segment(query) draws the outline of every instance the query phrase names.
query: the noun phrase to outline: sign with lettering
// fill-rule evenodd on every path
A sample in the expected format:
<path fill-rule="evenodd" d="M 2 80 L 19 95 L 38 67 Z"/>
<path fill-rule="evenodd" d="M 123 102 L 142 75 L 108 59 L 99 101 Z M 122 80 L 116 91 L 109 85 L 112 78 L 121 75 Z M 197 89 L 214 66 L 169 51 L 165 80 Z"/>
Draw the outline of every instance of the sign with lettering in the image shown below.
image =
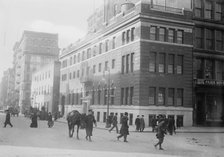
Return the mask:
<path fill-rule="evenodd" d="M 200 79 L 195 79 L 194 82 L 196 85 L 203 85 L 218 86 L 224 86 L 224 81 L 222 80 L 214 80 Z"/>

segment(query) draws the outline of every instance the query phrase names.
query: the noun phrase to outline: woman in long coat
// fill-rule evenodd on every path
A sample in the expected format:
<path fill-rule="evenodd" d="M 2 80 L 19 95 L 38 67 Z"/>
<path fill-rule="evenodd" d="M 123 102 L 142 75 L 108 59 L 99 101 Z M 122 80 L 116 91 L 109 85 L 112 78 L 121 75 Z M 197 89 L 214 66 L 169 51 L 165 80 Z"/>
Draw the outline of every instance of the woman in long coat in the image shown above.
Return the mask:
<path fill-rule="evenodd" d="M 120 134 L 117 138 L 119 141 L 119 137 L 120 138 L 124 136 L 124 142 L 128 142 L 127 139 L 127 135 L 129 135 L 129 131 L 128 120 L 128 114 L 126 111 L 125 113 L 121 120 L 121 125 Z"/>
<path fill-rule="evenodd" d="M 95 118 L 93 114 L 93 111 L 91 110 L 89 110 L 88 116 L 87 114 L 85 121 L 86 125 L 86 140 L 92 141 L 91 140 L 91 138 L 93 129 L 93 125 L 94 123 L 96 127 L 96 122 Z"/>
<path fill-rule="evenodd" d="M 34 113 L 31 118 L 31 122 L 32 120 L 30 127 L 33 128 L 37 128 L 38 126 L 37 119 L 37 115 L 34 111 Z"/>

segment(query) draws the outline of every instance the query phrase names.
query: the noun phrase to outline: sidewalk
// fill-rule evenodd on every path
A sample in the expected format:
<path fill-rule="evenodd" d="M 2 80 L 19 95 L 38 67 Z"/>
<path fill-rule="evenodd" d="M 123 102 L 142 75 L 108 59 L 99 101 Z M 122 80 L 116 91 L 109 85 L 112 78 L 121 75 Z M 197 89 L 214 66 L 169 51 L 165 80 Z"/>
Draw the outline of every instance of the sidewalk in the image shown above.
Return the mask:
<path fill-rule="evenodd" d="M 177 133 L 224 133 L 224 127 L 181 127 L 181 128 L 176 130 Z M 107 125 L 105 124 L 107 123 L 97 122 L 97 128 L 100 129 L 108 130 L 108 128 L 104 127 Z M 67 122 L 65 118 L 60 118 L 59 120 L 58 118 L 56 122 L 64 123 L 68 123 Z M 135 132 L 135 125 L 130 125 L 129 127 L 129 131 L 131 132 Z M 152 132 L 152 128 L 150 127 L 146 127 L 144 130 L 144 132 Z M 120 128 L 120 124 L 118 124 L 119 129 Z"/>

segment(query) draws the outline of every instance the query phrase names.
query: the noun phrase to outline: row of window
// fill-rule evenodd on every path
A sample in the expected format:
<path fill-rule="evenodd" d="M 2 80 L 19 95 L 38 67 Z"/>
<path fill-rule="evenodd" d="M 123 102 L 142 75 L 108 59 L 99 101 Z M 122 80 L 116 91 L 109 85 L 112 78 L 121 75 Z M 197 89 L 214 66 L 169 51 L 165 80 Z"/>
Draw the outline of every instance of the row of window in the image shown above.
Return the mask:
<path fill-rule="evenodd" d="M 184 59 L 183 55 L 167 54 L 164 53 L 150 52 L 149 63 L 149 72 L 157 72 L 161 73 L 176 74 L 183 74 L 183 59 Z M 175 70 L 176 68 L 176 72 Z"/>
<path fill-rule="evenodd" d="M 223 14 L 222 12 L 223 8 L 223 4 L 220 2 L 209 0 L 195 0 L 194 3 L 195 7 L 193 8 L 195 8 L 194 12 L 194 16 L 200 18 L 210 19 L 219 21 L 223 20 Z"/>
<path fill-rule="evenodd" d="M 49 78 L 50 78 L 50 71 L 45 71 L 47 72 L 44 72 L 38 75 L 34 76 L 34 81 L 38 82 L 39 81 L 45 80 Z"/>
<path fill-rule="evenodd" d="M 131 72 L 131 73 L 134 72 L 134 53 L 130 53 L 132 54 L 123 55 L 122 58 L 122 62 L 121 73 L 123 74 Z"/>
<path fill-rule="evenodd" d="M 196 27 L 195 30 L 195 37 L 196 41 L 195 46 L 197 48 L 204 48 L 209 50 L 213 50 L 224 51 L 224 31 L 220 30 L 217 30 L 205 28 Z"/>
<path fill-rule="evenodd" d="M 168 88 L 158 87 L 160 88 L 153 87 L 149 87 L 149 105 L 159 105 L 166 106 L 164 105 L 173 106 L 183 106 L 183 98 L 184 90 L 181 88 L 176 88 L 178 89 L 172 88 Z"/>
<path fill-rule="evenodd" d="M 127 30 L 123 32 L 122 33 L 122 45 L 127 44 L 132 41 L 134 41 L 135 33 L 135 27 L 132 28 Z"/>
<path fill-rule="evenodd" d="M 197 58 L 196 61 L 196 66 L 198 66 L 194 68 L 197 68 L 197 78 L 202 79 L 209 79 L 224 80 L 224 62 L 220 60 L 216 60 L 200 58 Z"/>
<path fill-rule="evenodd" d="M 106 88 L 101 89 L 99 88 L 95 90 L 94 89 L 90 92 L 88 91 L 85 93 L 87 97 L 90 93 L 92 97 L 91 103 L 92 105 L 99 104 L 99 105 L 102 104 L 106 105 L 108 102 L 108 93 L 109 95 L 110 100 L 109 101 L 110 105 L 113 105 L 114 104 L 115 94 L 115 90 L 112 86 L 110 89 Z M 68 94 L 67 100 L 68 104 L 77 105 L 80 103 L 81 105 L 82 103 L 82 99 L 81 99 L 83 95 L 82 96 L 82 92 L 78 93 L 74 93 Z M 103 98 L 103 102 L 102 100 Z"/>
<path fill-rule="evenodd" d="M 96 44 L 93 48 L 89 48 L 85 51 L 84 49 L 82 52 L 83 53 L 78 53 L 77 55 L 71 56 L 69 60 L 66 59 L 62 61 L 61 67 L 64 68 L 68 66 L 69 65 L 72 65 L 80 62 L 95 56 L 98 54 L 104 53 L 103 52 L 103 45 L 104 47 L 104 52 L 106 52 L 110 50 L 110 49 L 114 49 L 116 48 L 116 44 L 117 40 L 116 36 L 114 36 L 111 41 L 111 43 L 109 39 L 105 40 L 104 46 L 102 42 L 100 44 L 99 42 L 98 48 Z M 122 44 L 129 43 L 130 41 L 134 41 L 135 31 L 135 27 L 132 28 L 124 32 L 122 32 Z M 69 64 L 68 63 L 69 61 Z"/>
<path fill-rule="evenodd" d="M 132 105 L 133 103 L 134 89 L 134 87 L 127 87 L 125 88 L 121 88 L 121 105 Z"/>
<path fill-rule="evenodd" d="M 149 36 L 150 40 L 155 40 L 165 42 L 175 43 L 182 44 L 184 43 L 184 31 L 182 30 L 177 30 L 170 28 L 161 27 L 155 26 L 150 26 L 150 32 Z"/>
<path fill-rule="evenodd" d="M 105 61 L 104 68 L 102 71 L 102 63 L 99 63 L 98 66 L 98 72 L 107 71 L 109 68 L 109 64 L 108 66 L 109 62 L 107 61 Z M 76 70 L 78 71 L 73 71 L 73 75 L 70 71 L 69 76 L 70 81 L 73 77 L 74 80 L 77 76 L 78 79 L 80 76 L 80 70 Z M 84 76 L 86 71 L 86 76 L 89 76 L 90 72 L 90 67 L 88 67 L 90 66 L 86 67 L 86 69 L 82 68 L 84 69 L 81 69 L 81 76 Z M 68 80 L 67 79 L 67 74 L 62 74 L 61 76 L 61 80 L 64 81 Z M 94 75 L 97 71 L 97 65 L 93 65 L 92 71 Z M 111 69 L 114 69 L 115 67 L 115 59 L 112 59 L 111 65 Z"/>
<path fill-rule="evenodd" d="M 50 94 L 50 86 L 49 85 L 47 86 L 43 86 L 35 88 L 33 92 L 34 95 L 40 95 Z M 36 94 L 34 94 L 34 93 L 35 93 Z"/>

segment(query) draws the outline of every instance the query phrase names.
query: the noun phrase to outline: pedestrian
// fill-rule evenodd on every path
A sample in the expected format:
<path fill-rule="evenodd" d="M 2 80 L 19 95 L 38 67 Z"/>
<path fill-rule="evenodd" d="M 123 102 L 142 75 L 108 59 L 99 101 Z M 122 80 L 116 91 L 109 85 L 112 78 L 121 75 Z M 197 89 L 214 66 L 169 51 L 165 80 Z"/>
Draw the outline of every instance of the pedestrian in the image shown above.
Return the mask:
<path fill-rule="evenodd" d="M 140 119 L 138 114 L 136 120 L 135 118 L 136 131 L 139 131 L 140 127 Z"/>
<path fill-rule="evenodd" d="M 116 112 L 112 119 L 112 125 L 113 125 L 111 129 L 109 129 L 109 133 L 110 132 L 115 128 L 116 128 L 116 132 L 118 133 L 118 128 L 117 124 L 118 124 L 117 118 L 117 114 Z"/>
<path fill-rule="evenodd" d="M 34 112 L 31 117 L 31 122 L 30 127 L 33 128 L 37 128 L 38 126 L 37 120 L 37 116 L 36 112 Z"/>
<path fill-rule="evenodd" d="M 155 132 L 157 124 L 157 121 L 155 117 L 153 117 L 151 121 L 152 127 L 152 132 Z"/>
<path fill-rule="evenodd" d="M 144 115 L 142 115 L 142 117 L 140 119 L 140 132 L 143 132 L 145 127 Z"/>
<path fill-rule="evenodd" d="M 48 126 L 49 128 L 53 127 L 54 122 L 53 121 L 51 112 L 49 112 L 48 115 Z"/>
<path fill-rule="evenodd" d="M 85 120 L 86 126 L 85 125 L 86 129 L 86 140 L 92 141 L 91 138 L 93 129 L 93 125 L 94 123 L 96 127 L 97 126 L 95 118 L 93 114 L 93 112 L 94 111 L 90 110 L 88 111 L 88 115 L 87 115 Z"/>
<path fill-rule="evenodd" d="M 6 116 L 4 124 L 4 129 L 7 125 L 8 123 L 12 128 L 13 126 L 11 123 L 10 117 L 11 118 L 9 110 L 6 110 Z"/>
<path fill-rule="evenodd" d="M 121 119 L 121 125 L 120 134 L 121 135 L 117 136 L 118 141 L 119 139 L 120 138 L 124 136 L 124 142 L 128 142 L 127 139 L 127 135 L 129 135 L 129 131 L 128 120 L 128 114 L 129 113 L 125 112 L 123 117 Z"/>
<path fill-rule="evenodd" d="M 162 150 L 163 150 L 162 146 L 163 140 L 164 142 L 164 137 L 166 133 L 165 125 L 165 121 L 163 120 L 161 120 L 158 125 L 157 133 L 156 136 L 158 140 L 159 140 L 157 144 L 154 145 L 154 146 L 156 149 L 159 144 L 159 149 Z"/>

